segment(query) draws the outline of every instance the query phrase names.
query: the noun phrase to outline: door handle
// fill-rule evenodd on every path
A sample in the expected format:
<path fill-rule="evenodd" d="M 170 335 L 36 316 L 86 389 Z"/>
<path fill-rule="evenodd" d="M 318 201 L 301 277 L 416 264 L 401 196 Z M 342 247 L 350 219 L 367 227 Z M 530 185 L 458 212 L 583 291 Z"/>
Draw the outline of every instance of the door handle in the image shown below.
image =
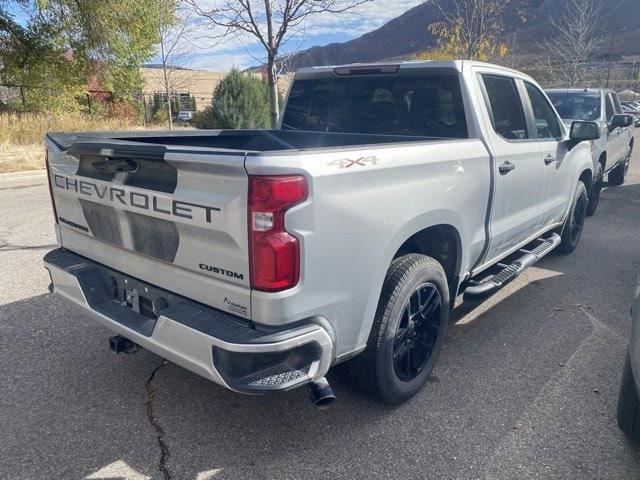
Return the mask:
<path fill-rule="evenodd" d="M 502 174 L 506 174 L 515 169 L 517 167 L 516 166 L 513 162 L 509 161 L 504 161 L 499 167 L 499 172 Z"/>
<path fill-rule="evenodd" d="M 554 163 L 556 161 L 556 157 L 555 156 L 551 154 L 547 154 L 544 158 L 544 162 L 546 166 L 547 165 Z"/>

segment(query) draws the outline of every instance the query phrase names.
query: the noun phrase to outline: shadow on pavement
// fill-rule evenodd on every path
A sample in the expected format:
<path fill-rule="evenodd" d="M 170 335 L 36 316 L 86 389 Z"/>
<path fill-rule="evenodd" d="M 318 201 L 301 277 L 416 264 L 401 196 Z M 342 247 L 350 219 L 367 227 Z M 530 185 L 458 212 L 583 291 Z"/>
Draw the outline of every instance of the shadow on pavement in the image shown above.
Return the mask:
<path fill-rule="evenodd" d="M 562 419 L 555 436 L 567 444 L 567 452 L 557 451 L 574 473 L 580 471 L 583 478 L 597 478 L 602 465 L 609 465 L 603 476 L 618 479 L 640 468 L 640 454 L 625 442 L 615 425 L 615 402 L 628 325 L 627 313 L 640 257 L 637 229 L 640 224 L 640 184 L 606 189 L 596 217 L 588 219 L 582 245 L 572 256 L 551 255 L 474 311 L 456 311 L 457 320 L 469 320 L 463 325 L 452 325 L 442 355 L 427 387 L 411 401 L 397 409 L 378 404 L 354 391 L 343 365 L 328 374 L 338 399 L 333 407 L 322 412 L 311 405 L 304 389 L 284 394 L 257 397 L 234 394 L 170 363 L 153 376 L 153 410 L 167 447 L 166 468 L 173 478 L 190 479 L 209 471 L 213 478 L 328 478 L 384 477 L 483 478 L 483 472 L 495 467 L 494 456 L 525 415 L 537 415 L 541 395 L 552 388 L 578 395 L 591 407 Z M 145 410 L 149 397 L 146 381 L 163 360 L 148 352 L 118 357 L 108 350 L 107 332 L 48 294 L 0 306 L 0 385 L 2 393 L 0 470 L 10 478 L 84 478 L 107 466 L 132 469 L 144 478 L 159 478 L 160 449 Z M 591 375 L 575 380 L 585 391 L 573 392 L 563 378 L 563 369 L 594 329 L 581 308 L 589 307 L 612 334 L 605 339 L 608 352 Z M 511 462 L 524 468 L 540 468 L 547 459 L 526 455 L 541 445 L 524 444 L 524 458 L 514 451 Z"/>

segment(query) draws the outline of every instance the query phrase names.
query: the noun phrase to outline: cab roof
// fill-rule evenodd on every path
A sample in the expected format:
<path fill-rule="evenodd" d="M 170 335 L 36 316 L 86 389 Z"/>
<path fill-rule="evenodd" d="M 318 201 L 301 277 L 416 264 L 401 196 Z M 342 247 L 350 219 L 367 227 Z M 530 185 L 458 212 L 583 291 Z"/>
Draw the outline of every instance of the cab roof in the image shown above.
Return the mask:
<path fill-rule="evenodd" d="M 377 74 L 392 74 L 407 70 L 430 69 L 444 70 L 454 73 L 462 74 L 463 69 L 479 66 L 498 69 L 516 76 L 528 76 L 522 73 L 507 67 L 478 61 L 468 60 L 416 60 L 412 61 L 371 63 L 357 63 L 341 65 L 305 67 L 301 68 L 296 71 L 296 77 L 300 78 L 304 78 L 316 76 L 323 76 L 331 73 L 339 76 Z"/>
<path fill-rule="evenodd" d="M 573 93 L 615 93 L 615 90 L 608 88 L 578 88 L 572 87 L 570 88 L 559 88 L 545 89 L 546 92 Z"/>

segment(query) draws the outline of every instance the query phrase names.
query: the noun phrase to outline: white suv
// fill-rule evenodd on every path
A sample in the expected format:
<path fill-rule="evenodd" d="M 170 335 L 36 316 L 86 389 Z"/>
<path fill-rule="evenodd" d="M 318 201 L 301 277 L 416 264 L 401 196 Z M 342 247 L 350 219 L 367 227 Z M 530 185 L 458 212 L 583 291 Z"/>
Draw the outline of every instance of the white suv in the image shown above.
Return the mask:
<path fill-rule="evenodd" d="M 589 197 L 588 215 L 593 215 L 596 211 L 603 182 L 603 177 L 607 174 L 609 183 L 616 185 L 623 184 L 627 172 L 634 141 L 633 135 L 634 125 L 633 117 L 625 118 L 621 103 L 617 95 L 613 90 L 596 88 L 592 89 L 581 89 L 573 88 L 547 90 L 546 92 L 567 127 L 575 120 L 598 122 L 600 129 L 600 138 L 592 142 L 591 148 L 594 165 L 595 178 Z"/>

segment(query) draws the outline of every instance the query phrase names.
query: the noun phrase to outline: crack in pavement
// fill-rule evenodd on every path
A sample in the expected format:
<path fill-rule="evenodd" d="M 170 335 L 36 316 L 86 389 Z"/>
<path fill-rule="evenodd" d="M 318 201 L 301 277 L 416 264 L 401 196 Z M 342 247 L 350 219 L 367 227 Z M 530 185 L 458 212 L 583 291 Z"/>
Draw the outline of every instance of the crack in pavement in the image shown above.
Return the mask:
<path fill-rule="evenodd" d="M 156 392 L 153 383 L 154 378 L 157 372 L 167 364 L 167 360 L 163 360 L 163 363 L 154 369 L 146 383 L 147 396 L 146 405 L 146 414 L 149 422 L 154 429 L 156 433 L 157 440 L 160 451 L 160 456 L 158 468 L 162 473 L 165 480 L 171 480 L 171 475 L 166 465 L 166 463 L 170 457 L 170 454 L 164 438 L 165 434 L 163 429 L 156 418 L 154 402 Z"/>

